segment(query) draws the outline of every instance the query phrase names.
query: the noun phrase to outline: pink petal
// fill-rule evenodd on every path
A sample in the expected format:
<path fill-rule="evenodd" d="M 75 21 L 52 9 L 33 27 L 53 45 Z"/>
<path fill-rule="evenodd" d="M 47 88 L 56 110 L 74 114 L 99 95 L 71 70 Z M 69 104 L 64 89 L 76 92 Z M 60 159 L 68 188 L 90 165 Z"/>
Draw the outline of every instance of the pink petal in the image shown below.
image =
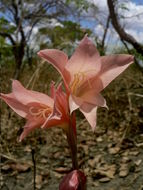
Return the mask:
<path fill-rule="evenodd" d="M 61 73 L 64 71 L 64 68 L 68 60 L 68 56 L 63 52 L 59 50 L 53 49 L 44 49 L 46 50 L 42 50 L 38 52 L 38 55 L 43 58 L 50 63 Z"/>
<path fill-rule="evenodd" d="M 42 103 L 33 102 L 31 103 L 30 103 L 26 105 L 28 109 L 28 110 L 27 114 L 26 119 L 31 120 L 33 120 L 39 122 L 44 123 L 49 116 L 51 115 L 53 108 L 52 106 L 52 108 L 47 105 L 41 104 Z"/>
<path fill-rule="evenodd" d="M 40 102 L 38 103 L 49 105 L 51 108 L 53 105 L 53 99 L 46 95 L 42 93 L 30 90 L 28 90 L 22 86 L 20 82 L 16 80 L 13 80 L 12 84 L 12 88 L 14 95 L 18 101 L 23 103 L 25 105 L 32 102 Z"/>
<path fill-rule="evenodd" d="M 98 106 L 103 107 L 107 107 L 106 102 L 106 101 L 101 94 L 95 92 L 95 90 L 86 91 L 86 90 L 85 88 L 85 92 L 80 98 L 84 100 L 82 101 Z"/>
<path fill-rule="evenodd" d="M 50 116 L 43 125 L 42 128 L 47 128 L 51 127 L 55 125 L 61 126 L 63 124 L 68 123 L 69 117 L 68 108 L 68 104 L 66 95 L 62 90 L 61 84 L 59 84 L 56 90 L 54 87 L 53 85 L 53 87 L 54 91 L 53 89 L 53 94 L 54 102 L 53 111 Z"/>
<path fill-rule="evenodd" d="M 131 55 L 126 55 L 122 54 L 124 55 L 113 55 L 105 56 L 101 57 L 101 61 L 102 65 L 101 70 L 98 76 L 93 79 L 92 87 L 97 89 L 99 91 L 103 90 L 109 83 L 124 71 L 129 65 L 133 63 L 134 59 L 135 58 Z"/>
<path fill-rule="evenodd" d="M 71 113 L 75 110 L 82 107 L 83 104 L 85 104 L 89 105 L 89 108 L 92 104 L 92 107 L 97 106 L 104 107 L 108 108 L 106 104 L 106 101 L 101 94 L 95 92 L 94 90 L 86 91 L 86 88 L 85 91 L 83 95 L 78 97 L 74 96 L 75 95 L 70 95 L 69 99 L 70 113 Z"/>
<path fill-rule="evenodd" d="M 41 128 L 45 129 L 46 128 L 57 127 L 61 127 L 62 124 L 64 124 L 61 120 L 61 118 L 57 116 L 50 116 L 41 127 Z"/>
<path fill-rule="evenodd" d="M 27 122 L 24 127 L 24 129 L 21 135 L 20 136 L 19 142 L 20 141 L 21 142 L 29 133 L 35 129 L 40 127 L 41 123 L 36 121 L 32 121 L 31 120 L 27 121 Z"/>
<path fill-rule="evenodd" d="M 68 60 L 68 56 L 63 52 L 59 50 L 53 49 L 44 49 L 46 50 L 42 50 L 38 52 L 38 55 L 43 58 L 54 66 L 61 75 L 66 83 L 68 81 L 70 80 L 70 76 L 68 72 L 65 70 L 65 66 Z"/>
<path fill-rule="evenodd" d="M 96 115 L 97 111 L 97 106 L 95 107 L 96 106 L 91 104 L 85 103 L 80 107 L 80 110 L 83 114 L 89 123 L 93 130 L 94 131 L 96 127 L 96 123 L 97 113 Z"/>
<path fill-rule="evenodd" d="M 55 101 L 54 104 L 53 110 L 51 114 L 47 119 L 42 126 L 42 128 L 48 128 L 58 125 L 58 126 L 61 125 L 62 121 L 63 123 L 62 118 L 62 114 L 64 114 L 60 111 L 62 110 L 59 110 L 55 104 Z"/>
<path fill-rule="evenodd" d="M 71 113 L 80 107 L 83 103 L 83 99 L 80 98 L 73 95 L 70 95 L 69 97 L 69 101 L 70 113 Z"/>
<path fill-rule="evenodd" d="M 54 99 L 55 89 L 55 85 L 54 87 L 55 84 L 52 80 L 50 87 L 50 96 L 53 100 Z"/>
<path fill-rule="evenodd" d="M 101 65 L 100 60 L 100 56 L 94 44 L 89 40 L 87 36 L 85 36 L 75 51 L 75 52 L 70 59 L 66 65 L 66 69 L 73 75 L 76 73 L 84 73 L 88 75 L 88 73 L 90 73 L 95 74 L 99 72 Z"/>
<path fill-rule="evenodd" d="M 7 94 L 5 94 L 1 93 L 0 96 L 0 98 L 4 100 L 16 113 L 22 117 L 26 118 L 25 117 L 27 116 L 28 108 L 16 99 L 13 93 Z"/>
<path fill-rule="evenodd" d="M 69 108 L 68 99 L 68 95 L 64 93 L 64 91 L 62 89 L 62 84 L 59 84 L 56 91 L 55 97 L 54 101 L 55 100 L 54 102 L 56 107 L 61 111 L 63 116 L 64 116 L 64 118 L 68 117 L 69 119 Z"/>

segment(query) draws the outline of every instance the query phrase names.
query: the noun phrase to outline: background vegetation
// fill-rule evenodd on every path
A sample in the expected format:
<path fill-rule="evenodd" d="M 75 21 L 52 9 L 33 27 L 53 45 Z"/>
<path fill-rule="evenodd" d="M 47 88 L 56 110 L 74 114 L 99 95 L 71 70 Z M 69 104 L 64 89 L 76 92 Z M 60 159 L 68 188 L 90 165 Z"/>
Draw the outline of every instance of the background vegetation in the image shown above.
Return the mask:
<path fill-rule="evenodd" d="M 61 79 L 58 73 L 47 63 L 42 63 L 36 54 L 40 49 L 51 48 L 59 49 L 64 51 L 70 56 L 83 36 L 86 34 L 93 40 L 102 56 L 108 53 L 129 53 L 135 55 L 135 63 L 111 84 L 103 93 L 110 110 L 98 109 L 97 128 L 94 135 L 87 122 L 81 114 L 77 111 L 78 148 L 79 164 L 86 174 L 88 179 L 88 189 L 104 190 L 116 190 L 120 189 L 127 190 L 141 190 L 143 187 L 142 181 L 143 177 L 143 131 L 143 85 L 142 64 L 143 60 L 143 44 L 137 41 L 134 36 L 128 34 L 122 24 L 121 19 L 125 19 L 119 13 L 119 9 L 126 10 L 127 6 L 130 1 L 123 2 L 118 0 L 107 0 L 108 14 L 103 16 L 105 20 L 101 20 L 102 14 L 99 8 L 94 1 L 79 0 L 80 1 L 62 0 L 0 0 L 0 50 L 1 82 L 1 92 L 8 93 L 11 89 L 11 83 L 10 79 L 14 78 L 20 80 L 25 87 L 48 94 L 50 81 L 52 80 L 59 82 Z M 30 134 L 22 143 L 18 143 L 18 138 L 21 133 L 25 121 L 19 117 L 1 101 L 1 186 L 2 190 L 23 190 L 28 190 L 33 189 L 33 160 L 36 160 L 36 189 L 58 189 L 59 182 L 63 176 L 71 168 L 71 162 L 65 138 L 61 130 L 56 128 L 45 131 L 37 130 Z M 111 29 L 118 34 L 118 42 L 121 46 L 116 46 L 117 43 L 107 39 Z M 103 26 L 103 33 L 99 36 L 91 29 L 99 23 Z"/>

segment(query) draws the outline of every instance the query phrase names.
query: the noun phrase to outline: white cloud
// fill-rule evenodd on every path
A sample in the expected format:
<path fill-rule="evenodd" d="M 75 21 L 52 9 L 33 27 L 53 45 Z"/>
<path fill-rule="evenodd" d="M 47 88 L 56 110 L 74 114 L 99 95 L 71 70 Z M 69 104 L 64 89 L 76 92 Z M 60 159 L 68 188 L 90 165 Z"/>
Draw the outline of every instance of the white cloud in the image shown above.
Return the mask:
<path fill-rule="evenodd" d="M 89 0 L 89 2 L 94 3 L 98 8 L 99 6 L 99 10 L 102 11 L 107 11 L 108 9 L 107 4 L 107 0 Z"/>
<path fill-rule="evenodd" d="M 143 5 L 136 5 L 135 3 L 131 2 L 129 2 L 129 3 L 125 5 L 127 6 L 128 10 L 120 10 L 119 13 L 126 18 L 122 19 L 121 18 L 121 22 L 124 27 L 126 31 L 127 32 L 132 35 L 133 35 L 134 38 L 139 42 L 143 42 Z"/>
<path fill-rule="evenodd" d="M 143 41 L 143 28 L 142 31 L 135 31 L 137 30 L 130 28 L 132 29 L 126 29 L 126 32 L 132 35 L 137 41 L 142 43 Z"/>
<path fill-rule="evenodd" d="M 104 30 L 103 25 L 99 24 L 94 28 L 95 35 L 96 34 L 99 38 L 101 40 L 104 33 Z"/>
<path fill-rule="evenodd" d="M 128 0 L 124 1 L 120 0 L 118 6 L 117 5 L 119 17 L 120 16 L 123 16 L 120 18 L 120 22 L 123 27 L 124 27 L 125 31 L 134 37 L 138 42 L 143 43 L 143 5 L 137 4 L 134 2 L 130 0 Z M 104 29 L 105 26 L 107 21 L 107 17 L 109 14 L 107 3 L 107 0 L 88 0 L 88 2 L 93 3 L 98 7 L 98 12 L 94 18 L 96 23 L 94 26 L 94 33 L 101 39 L 103 35 Z M 118 35 L 113 28 L 111 24 L 110 27 L 108 31 L 107 40 L 106 38 L 106 43 L 110 43 L 111 45 L 119 40 L 119 36 Z M 126 9 L 119 8 L 120 6 L 121 8 L 121 4 L 128 8 Z"/>
<path fill-rule="evenodd" d="M 57 26 L 63 27 L 63 25 L 55 19 L 53 17 L 48 24 L 47 22 L 47 26 L 46 24 L 47 27 L 52 27 L 53 28 Z M 44 25 L 45 27 L 45 22 Z"/>

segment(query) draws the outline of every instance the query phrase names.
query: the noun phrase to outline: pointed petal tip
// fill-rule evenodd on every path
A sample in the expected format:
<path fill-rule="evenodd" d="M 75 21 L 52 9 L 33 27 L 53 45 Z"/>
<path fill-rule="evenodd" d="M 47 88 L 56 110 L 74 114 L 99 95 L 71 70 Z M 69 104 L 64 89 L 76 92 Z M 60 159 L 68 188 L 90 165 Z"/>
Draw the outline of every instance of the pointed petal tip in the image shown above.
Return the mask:
<path fill-rule="evenodd" d="M 47 127 L 46 126 L 43 125 L 39 128 L 43 129 Z"/>
<path fill-rule="evenodd" d="M 41 50 L 37 52 L 37 55 L 40 56 L 42 50 Z"/>
<path fill-rule="evenodd" d="M 3 93 L 0 93 L 0 98 L 4 98 L 2 97 L 6 94 Z"/>
<path fill-rule="evenodd" d="M 95 133 L 96 126 L 92 126 L 91 128 L 92 128 L 93 133 Z"/>
<path fill-rule="evenodd" d="M 105 105 L 103 107 L 107 109 L 108 111 L 109 109 L 109 108 L 106 103 L 105 101 Z"/>
<path fill-rule="evenodd" d="M 16 83 L 20 83 L 18 80 L 14 79 L 11 78 L 10 80 L 12 83 L 12 89 L 13 87 Z"/>
<path fill-rule="evenodd" d="M 21 134 L 18 140 L 19 143 L 21 143 L 23 139 L 23 134 Z"/>
<path fill-rule="evenodd" d="M 92 123 L 89 123 L 91 127 L 93 133 L 95 133 L 96 128 L 97 124 L 96 122 Z"/>
<path fill-rule="evenodd" d="M 52 80 L 51 83 L 53 85 L 55 85 L 55 81 Z"/>
<path fill-rule="evenodd" d="M 133 63 L 134 61 L 134 56 L 132 55 L 130 55 L 130 59 Z"/>
<path fill-rule="evenodd" d="M 41 49 L 38 53 L 37 51 L 37 54 L 39 57 L 44 58 L 44 55 Z"/>
<path fill-rule="evenodd" d="M 109 106 L 108 108 L 107 104 L 105 108 L 108 110 L 109 110 Z"/>
<path fill-rule="evenodd" d="M 84 38 L 87 39 L 88 38 L 88 34 L 87 33 L 85 34 L 83 40 Z"/>
<path fill-rule="evenodd" d="M 91 42 L 92 41 L 88 38 L 88 34 L 85 34 L 82 40 L 81 41 L 85 43 Z"/>
<path fill-rule="evenodd" d="M 39 50 L 41 51 L 37 52 L 37 55 L 42 58 L 45 58 L 46 54 L 45 56 L 46 53 L 45 53 L 47 49 L 43 49 L 45 50 Z"/>
<path fill-rule="evenodd" d="M 70 114 L 71 116 L 74 110 L 71 110 L 70 108 Z"/>

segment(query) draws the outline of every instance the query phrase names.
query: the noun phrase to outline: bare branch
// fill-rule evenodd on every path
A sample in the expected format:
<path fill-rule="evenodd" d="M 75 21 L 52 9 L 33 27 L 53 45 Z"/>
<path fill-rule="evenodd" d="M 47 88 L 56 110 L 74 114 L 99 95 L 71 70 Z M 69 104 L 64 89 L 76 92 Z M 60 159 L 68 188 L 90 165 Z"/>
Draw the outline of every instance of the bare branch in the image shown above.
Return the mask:
<path fill-rule="evenodd" d="M 102 49 L 104 49 L 105 44 L 105 40 L 107 35 L 108 30 L 110 21 L 110 14 L 107 19 L 106 25 L 103 36 L 101 44 Z"/>
<path fill-rule="evenodd" d="M 16 44 L 14 40 L 10 34 L 2 32 L 0 32 L 0 36 L 7 38 L 11 41 L 12 45 L 16 45 Z"/>
<path fill-rule="evenodd" d="M 121 40 L 125 41 L 129 43 L 135 48 L 138 53 L 143 54 L 143 45 L 137 42 L 135 38 L 129 34 L 125 32 L 125 31 L 120 24 L 118 20 L 117 15 L 115 12 L 115 3 L 114 5 L 115 1 L 113 0 L 107 0 L 109 11 L 113 27 L 114 27 L 116 31 L 119 35 L 121 39 Z"/>

